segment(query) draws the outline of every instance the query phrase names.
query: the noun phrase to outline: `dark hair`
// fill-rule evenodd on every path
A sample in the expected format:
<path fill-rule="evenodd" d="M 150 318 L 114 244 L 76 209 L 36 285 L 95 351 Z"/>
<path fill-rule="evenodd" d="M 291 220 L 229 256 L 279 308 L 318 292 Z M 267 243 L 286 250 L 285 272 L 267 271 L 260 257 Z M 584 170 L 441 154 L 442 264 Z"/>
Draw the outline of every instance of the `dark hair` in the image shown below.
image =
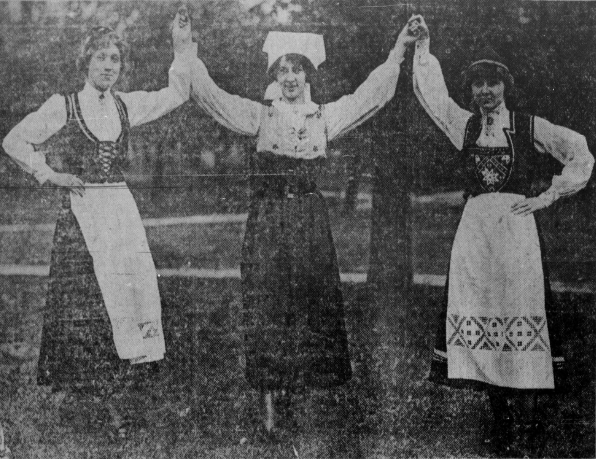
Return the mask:
<path fill-rule="evenodd" d="M 476 111 L 476 107 L 472 95 L 471 87 L 474 81 L 481 79 L 496 79 L 504 83 L 504 97 L 506 105 L 510 107 L 515 98 L 516 92 L 514 80 L 507 67 L 501 64 L 483 63 L 471 64 L 462 74 L 464 99 L 472 111 Z"/>
<path fill-rule="evenodd" d="M 507 67 L 501 64 L 483 63 L 477 63 L 470 66 L 463 74 L 464 89 L 469 91 L 473 82 L 478 79 L 490 79 L 495 78 L 503 82 L 507 91 L 513 88 L 514 84 L 514 80 Z"/>
<path fill-rule="evenodd" d="M 125 69 L 127 46 L 123 40 L 116 34 L 114 30 L 108 27 L 99 26 L 91 29 L 86 35 L 82 42 L 77 62 L 77 69 L 86 75 L 88 72 L 89 63 L 94 53 L 101 49 L 109 47 L 111 45 L 115 45 L 120 52 L 121 64 L 121 73 Z"/>
<path fill-rule="evenodd" d="M 270 83 L 276 80 L 277 72 L 279 68 L 281 60 L 285 57 L 288 62 L 295 65 L 300 65 L 306 74 L 306 82 L 310 83 L 313 76 L 316 72 L 315 68 L 311 61 L 305 56 L 301 54 L 294 53 L 290 53 L 282 56 L 277 59 L 271 66 L 267 73 L 270 81 Z"/>

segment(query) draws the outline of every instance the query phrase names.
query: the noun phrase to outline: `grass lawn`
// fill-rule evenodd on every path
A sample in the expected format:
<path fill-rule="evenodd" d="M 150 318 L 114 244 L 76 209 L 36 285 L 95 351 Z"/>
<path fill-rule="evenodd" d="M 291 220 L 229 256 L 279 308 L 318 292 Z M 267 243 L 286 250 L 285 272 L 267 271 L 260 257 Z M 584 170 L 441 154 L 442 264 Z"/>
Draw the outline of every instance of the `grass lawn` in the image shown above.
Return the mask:
<path fill-rule="evenodd" d="M 300 458 L 355 457 L 378 458 L 411 457 L 474 457 L 490 455 L 481 443 L 490 414 L 483 393 L 437 387 L 425 380 L 429 362 L 441 293 L 440 289 L 419 286 L 412 294 L 410 312 L 397 318 L 370 310 L 363 285 L 348 284 L 344 286 L 354 377 L 345 387 L 332 393 L 321 391 L 297 395 L 295 405 L 298 428 L 285 433 L 274 445 L 263 441 L 255 433 L 259 415 L 257 394 L 248 387 L 243 377 L 241 341 L 238 325 L 240 302 L 238 281 L 168 278 L 160 281 L 169 346 L 166 365 L 162 370 L 166 383 L 162 389 L 145 398 L 142 405 L 148 422 L 135 429 L 126 441 L 111 438 L 106 427 L 95 421 L 106 415 L 96 404 L 65 401 L 59 409 L 60 395 L 22 381 L 22 376 L 6 376 L 2 383 L 0 418 L 5 426 L 8 444 L 18 458 Z M 570 392 L 557 397 L 541 396 L 541 417 L 546 421 L 547 431 L 542 439 L 547 457 L 594 457 L 594 363 L 596 356 L 596 330 L 591 296 L 558 295 L 567 307 L 562 317 L 567 341 L 567 353 L 572 367 Z M 123 400 L 123 406 L 135 406 Z"/>
<path fill-rule="evenodd" d="M 474 457 L 490 455 L 481 443 L 490 414 L 484 394 L 437 387 L 426 381 L 441 295 L 440 288 L 416 286 L 408 305 L 390 305 L 388 314 L 371 310 L 364 283 L 344 285 L 354 378 L 343 388 L 332 393 L 318 392 L 296 395 L 297 430 L 285 433 L 277 444 L 264 443 L 255 432 L 259 418 L 258 397 L 244 381 L 242 366 L 242 341 L 239 328 L 240 286 L 237 279 L 215 280 L 170 277 L 160 279 L 168 347 L 167 360 L 162 371 L 166 384 L 136 407 L 147 418 L 126 441 L 114 440 L 100 421 L 106 413 L 93 401 L 60 401 L 61 394 L 52 394 L 27 380 L 34 375 L 46 278 L 9 276 L 0 279 L 0 420 L 5 426 L 8 444 L 18 458 L 345 458 L 354 457 L 377 458 L 412 457 Z M 595 396 L 596 327 L 593 295 L 557 293 L 564 306 L 563 325 L 571 371 L 571 390 L 560 396 L 541 396 L 541 415 L 548 429 L 541 440 L 547 457 L 596 457 L 594 416 Z M 155 227 L 147 228 L 149 243 L 158 268 L 237 268 L 244 225 L 226 224 Z M 414 269 L 416 273 L 445 274 L 450 247 L 461 209 L 437 204 L 414 205 Z M 585 231 L 572 231 L 574 221 L 570 219 L 546 227 L 545 235 L 550 251 L 553 280 L 593 284 L 593 238 Z M 330 201 L 330 216 L 341 272 L 367 272 L 370 237 L 370 211 L 358 211 L 347 218 L 340 213 L 341 203 Z M 53 231 L 0 232 L 0 254 L 3 264 L 48 265 Z M 9 196 L 2 212 L 2 224 L 53 222 L 57 212 L 56 196 L 40 192 L 38 197 L 29 196 L 27 204 Z M 150 208 L 140 200 L 143 217 L 231 211 L 246 212 L 242 206 L 233 209 L 205 208 L 199 204 L 186 214 Z M 122 399 L 122 405 L 134 411 L 135 402 Z M 5 347 L 12 343 L 33 344 L 17 349 Z M 392 309 L 407 307 L 409 312 L 392 315 Z"/>
<path fill-rule="evenodd" d="M 244 224 L 236 223 L 220 223 L 222 224 L 156 226 L 147 228 L 148 240 L 157 268 L 195 268 L 218 269 L 239 267 Z M 593 274 L 596 269 L 594 225 L 579 224 L 564 203 L 555 212 L 539 216 L 547 249 L 552 280 L 575 285 L 589 285 L 596 291 L 596 279 Z M 414 273 L 445 274 L 452 242 L 462 210 L 461 206 L 446 205 L 440 202 L 414 203 L 412 216 Z M 342 200 L 328 199 L 330 221 L 337 251 L 339 267 L 342 272 L 367 273 L 370 244 L 371 210 L 359 210 L 348 215 L 342 214 Z M 147 193 L 136 190 L 135 194 L 143 218 L 216 213 L 247 213 L 247 207 L 237 202 L 233 209 L 226 208 L 227 199 L 215 192 L 217 205 L 208 204 L 206 196 L 196 196 L 196 203 L 187 192 L 151 202 Z M 26 229 L 16 232 L 0 232 L 0 259 L 2 264 L 49 265 L 53 231 Z M 35 191 L 30 193 L 6 193 L 7 205 L 0 209 L 0 224 L 26 224 L 53 223 L 57 217 L 59 206 L 57 193 Z"/>

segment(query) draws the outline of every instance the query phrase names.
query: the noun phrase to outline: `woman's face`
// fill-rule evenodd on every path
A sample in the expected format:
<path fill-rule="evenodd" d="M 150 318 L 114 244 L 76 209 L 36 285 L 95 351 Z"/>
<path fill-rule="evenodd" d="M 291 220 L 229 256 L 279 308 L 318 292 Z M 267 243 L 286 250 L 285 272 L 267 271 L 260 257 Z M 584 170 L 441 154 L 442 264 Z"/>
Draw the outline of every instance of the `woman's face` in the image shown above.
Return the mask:
<path fill-rule="evenodd" d="M 120 51 L 116 45 L 113 44 L 108 47 L 97 50 L 92 56 L 89 63 L 87 79 L 96 89 L 103 92 L 110 89 L 116 82 L 119 76 L 121 68 L 121 58 Z"/>
<path fill-rule="evenodd" d="M 491 111 L 495 109 L 504 101 L 505 85 L 503 81 L 496 77 L 480 77 L 473 80 L 471 85 L 472 93 L 472 97 L 475 103 L 484 111 Z"/>
<path fill-rule="evenodd" d="M 306 74 L 305 70 L 301 64 L 288 61 L 284 55 L 280 61 L 276 74 L 276 79 L 281 87 L 283 99 L 289 103 L 305 103 L 304 95 L 306 80 Z"/>

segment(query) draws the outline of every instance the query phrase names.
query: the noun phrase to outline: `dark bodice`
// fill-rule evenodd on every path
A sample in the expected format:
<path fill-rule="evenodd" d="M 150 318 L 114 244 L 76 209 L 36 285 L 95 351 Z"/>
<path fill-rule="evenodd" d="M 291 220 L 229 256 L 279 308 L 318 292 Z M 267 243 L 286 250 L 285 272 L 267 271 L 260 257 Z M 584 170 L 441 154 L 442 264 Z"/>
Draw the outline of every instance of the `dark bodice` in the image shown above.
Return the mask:
<path fill-rule="evenodd" d="M 534 147 L 534 120 L 532 116 L 510 112 L 512 129 L 504 129 L 508 143 L 508 147 L 480 147 L 475 144 L 482 130 L 481 115 L 474 115 L 469 119 L 466 129 L 462 154 L 465 171 L 465 196 L 476 196 L 484 193 L 499 192 L 520 194 L 529 197 L 537 194 L 534 185 L 534 172 L 539 168 L 540 160 L 539 154 Z"/>
<path fill-rule="evenodd" d="M 73 93 L 65 96 L 67 112 L 67 121 L 62 134 L 63 141 L 60 147 L 60 171 L 76 175 L 86 183 L 109 183 L 120 182 L 124 180 L 123 172 L 129 165 L 128 156 L 129 124 L 127 111 L 125 105 L 119 97 L 114 95 L 116 106 L 120 117 L 121 133 L 116 141 L 100 141 L 88 128 L 83 118 L 77 94 Z"/>

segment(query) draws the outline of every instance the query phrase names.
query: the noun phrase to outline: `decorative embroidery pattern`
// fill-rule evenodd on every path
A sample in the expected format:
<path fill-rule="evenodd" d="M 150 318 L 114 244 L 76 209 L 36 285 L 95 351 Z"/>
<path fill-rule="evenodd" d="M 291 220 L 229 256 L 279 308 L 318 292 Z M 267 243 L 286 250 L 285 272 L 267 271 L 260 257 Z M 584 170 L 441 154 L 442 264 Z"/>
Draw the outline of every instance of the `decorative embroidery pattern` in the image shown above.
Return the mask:
<path fill-rule="evenodd" d="M 143 339 L 147 339 L 159 337 L 159 324 L 156 322 L 144 322 L 138 324 L 140 330 L 143 336 Z"/>
<path fill-rule="evenodd" d="M 509 148 L 499 148 L 483 149 L 475 148 L 470 152 L 472 153 L 476 170 L 476 175 L 484 190 L 490 192 L 496 192 L 503 188 L 507 182 L 511 174 L 513 162 Z"/>
<path fill-rule="evenodd" d="M 475 350 L 489 350 L 498 352 L 525 351 L 550 352 L 548 338 L 546 316 L 485 317 L 463 316 L 456 314 L 449 314 L 447 318 L 447 334 L 448 338 L 447 345 L 465 347 Z"/>

